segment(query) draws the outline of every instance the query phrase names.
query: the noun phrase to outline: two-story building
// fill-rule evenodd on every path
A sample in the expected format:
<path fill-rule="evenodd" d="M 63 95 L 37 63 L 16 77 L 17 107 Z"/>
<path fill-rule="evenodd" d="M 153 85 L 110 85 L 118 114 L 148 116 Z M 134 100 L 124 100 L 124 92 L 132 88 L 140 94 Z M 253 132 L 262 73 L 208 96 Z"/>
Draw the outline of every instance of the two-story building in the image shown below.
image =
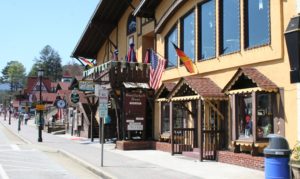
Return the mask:
<path fill-rule="evenodd" d="M 116 122 L 116 131 L 123 134 L 120 139 L 127 139 L 142 129 L 146 134 L 147 138 L 162 142 L 151 143 L 153 148 L 169 151 L 173 154 L 190 152 L 195 153 L 200 160 L 209 159 L 235 163 L 233 157 L 221 157 L 235 155 L 226 151 L 249 153 L 255 156 L 261 154 L 262 150 L 268 143 L 268 134 L 278 134 L 285 137 L 292 147 L 296 142 L 299 131 L 299 104 L 298 100 L 299 87 L 291 82 L 289 56 L 285 38 L 285 32 L 291 18 L 299 14 L 299 0 L 284 1 L 274 0 L 197 0 L 190 1 L 178 0 L 134 0 L 130 1 L 118 0 L 113 1 L 102 0 L 97 7 L 82 36 L 74 50 L 72 56 L 76 58 L 83 57 L 96 60 L 98 66 L 84 72 L 85 78 L 111 89 L 111 96 L 116 103 L 114 118 Z M 162 76 L 160 88 L 154 92 L 146 85 L 150 75 L 149 65 L 143 64 L 145 57 L 149 60 L 151 66 L 156 60 L 151 56 L 146 56 L 148 49 L 160 59 L 167 59 Z M 145 117 L 141 118 L 138 113 L 127 116 L 126 94 L 140 94 L 138 102 L 147 106 L 134 106 L 140 111 L 146 109 Z M 190 73 L 183 64 L 177 54 L 173 44 L 179 47 L 192 60 L 194 72 Z M 137 62 L 125 62 L 129 55 L 128 51 L 133 48 L 136 52 Z M 244 159 L 252 161 L 257 159 L 248 154 Z M 144 97 L 149 100 L 144 101 Z"/>

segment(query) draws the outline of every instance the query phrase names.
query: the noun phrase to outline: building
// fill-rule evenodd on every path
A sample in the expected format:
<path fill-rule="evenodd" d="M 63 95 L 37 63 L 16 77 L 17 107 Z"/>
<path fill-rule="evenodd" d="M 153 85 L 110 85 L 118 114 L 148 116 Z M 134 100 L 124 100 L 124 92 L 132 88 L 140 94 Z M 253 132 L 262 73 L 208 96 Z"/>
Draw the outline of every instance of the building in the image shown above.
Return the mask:
<path fill-rule="evenodd" d="M 153 97 L 153 104 L 149 102 L 147 109 L 153 108 L 153 117 L 150 123 L 145 126 L 154 140 L 163 142 L 156 142 L 154 147 L 169 151 L 173 154 L 191 152 L 196 148 L 200 160 L 206 159 L 211 160 L 218 158 L 224 162 L 231 162 L 219 156 L 220 151 L 248 152 L 255 156 L 260 154 L 268 143 L 267 136 L 271 134 L 277 134 L 285 137 L 292 147 L 296 142 L 299 131 L 299 117 L 298 86 L 290 82 L 300 74 L 290 77 L 291 66 L 288 51 L 285 40 L 286 29 L 292 17 L 298 16 L 300 4 L 299 0 L 283 1 L 259 0 L 198 0 L 192 1 L 172 0 L 112 1 L 104 0 L 99 3 L 85 31 L 74 50 L 72 57 L 83 57 L 96 60 L 98 66 L 84 72 L 85 79 L 91 79 L 100 84 L 104 81 L 111 83 L 111 79 L 115 77 L 116 67 L 125 67 L 118 71 L 143 68 L 139 64 L 143 62 L 149 49 L 159 57 L 167 60 L 162 78 L 162 84 Z M 182 50 L 192 59 L 194 72 L 190 73 L 179 59 L 173 44 L 177 46 Z M 131 44 L 134 44 L 138 63 L 124 63 Z M 123 111 L 121 107 L 117 111 L 122 122 L 126 121 L 126 117 L 122 116 Z M 246 156 L 247 160 L 254 160 L 254 158 Z M 104 76 L 108 71 L 110 79 Z M 118 54 L 113 53 L 117 50 Z"/>

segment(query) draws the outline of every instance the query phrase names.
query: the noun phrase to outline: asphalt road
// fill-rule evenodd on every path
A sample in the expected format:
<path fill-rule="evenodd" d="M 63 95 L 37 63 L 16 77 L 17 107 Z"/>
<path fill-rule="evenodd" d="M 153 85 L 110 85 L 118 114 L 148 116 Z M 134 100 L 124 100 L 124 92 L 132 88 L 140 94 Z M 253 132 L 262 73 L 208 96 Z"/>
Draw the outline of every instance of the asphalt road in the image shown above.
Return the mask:
<path fill-rule="evenodd" d="M 26 144 L 15 135 L 13 134 L 0 123 L 0 178 L 5 179 L 24 179 L 28 178 L 33 179 L 64 179 L 87 178 L 95 178 L 99 179 L 100 177 L 89 171 L 83 167 L 75 163 L 71 160 L 58 153 L 57 150 L 38 145 Z"/>

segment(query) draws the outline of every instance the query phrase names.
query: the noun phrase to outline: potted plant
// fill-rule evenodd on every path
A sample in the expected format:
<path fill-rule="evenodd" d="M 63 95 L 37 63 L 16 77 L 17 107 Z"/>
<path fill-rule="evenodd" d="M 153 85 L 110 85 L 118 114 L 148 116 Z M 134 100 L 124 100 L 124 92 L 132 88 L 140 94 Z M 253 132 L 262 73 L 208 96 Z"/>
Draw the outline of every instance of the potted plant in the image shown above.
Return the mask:
<path fill-rule="evenodd" d="M 300 179 L 300 142 L 298 141 L 292 150 L 291 161 L 290 159 L 290 164 L 294 178 L 296 179 Z"/>

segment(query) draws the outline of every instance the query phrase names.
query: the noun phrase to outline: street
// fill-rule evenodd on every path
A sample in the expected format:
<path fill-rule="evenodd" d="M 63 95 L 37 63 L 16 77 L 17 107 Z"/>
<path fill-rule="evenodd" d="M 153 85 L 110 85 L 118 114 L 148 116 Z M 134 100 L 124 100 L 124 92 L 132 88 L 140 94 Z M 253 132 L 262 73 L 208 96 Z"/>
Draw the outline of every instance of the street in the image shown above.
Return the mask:
<path fill-rule="evenodd" d="M 101 178 L 57 152 L 57 150 L 35 144 L 27 144 L 3 126 L 2 122 L 7 122 L 0 118 L 1 121 L 0 126 L 0 178 L 5 179 L 17 179 L 21 178 L 40 179 L 54 178 L 59 179 L 87 178 Z"/>

